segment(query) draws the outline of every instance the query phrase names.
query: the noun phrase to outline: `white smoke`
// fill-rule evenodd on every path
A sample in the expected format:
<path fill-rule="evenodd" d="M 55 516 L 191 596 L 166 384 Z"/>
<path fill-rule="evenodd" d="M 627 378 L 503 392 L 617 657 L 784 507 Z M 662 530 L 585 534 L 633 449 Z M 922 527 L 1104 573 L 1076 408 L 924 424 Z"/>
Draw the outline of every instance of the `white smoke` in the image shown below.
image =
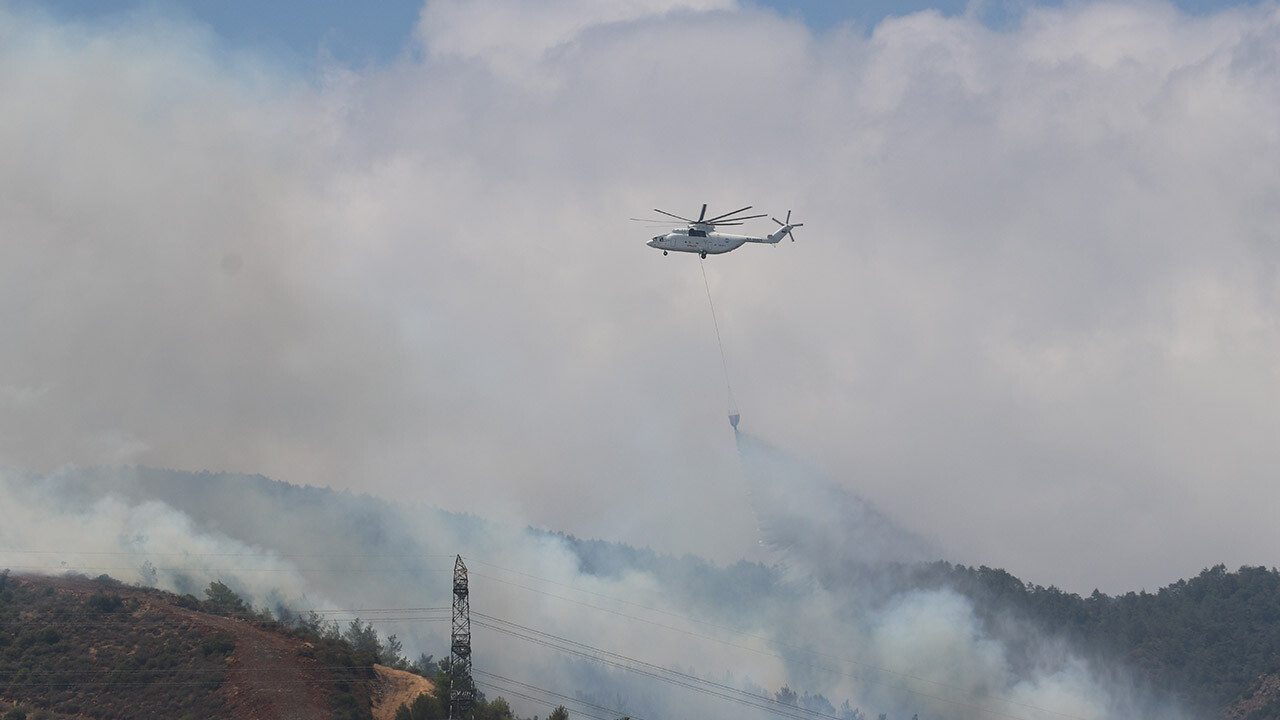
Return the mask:
<path fill-rule="evenodd" d="M 1121 668 L 1092 666 L 1067 644 L 1011 616 L 996 629 L 983 622 L 971 599 L 945 587 L 919 587 L 879 568 L 900 566 L 860 551 L 845 559 L 834 549 L 842 538 L 854 537 L 874 548 L 903 536 L 886 517 L 850 533 L 867 515 L 854 513 L 842 526 L 826 524 L 830 513 L 814 505 L 809 519 L 798 502 L 786 508 L 785 522 L 810 525 L 808 536 L 827 535 L 825 555 L 810 552 L 816 541 L 782 550 L 778 567 L 748 564 L 720 567 L 697 558 L 656 555 L 650 551 L 581 541 L 419 507 L 395 506 L 369 497 L 287 486 L 259 477 L 199 475 L 141 469 L 68 471 L 44 478 L 7 472 L 0 479 L 0 500 L 14 520 L 0 528 L 0 565 L 20 572 L 104 574 L 196 595 L 210 580 L 223 580 L 257 606 L 342 610 L 344 619 L 360 615 L 403 640 L 409 656 L 447 654 L 454 554 L 462 554 L 469 565 L 476 669 L 564 693 L 587 692 L 599 704 L 647 717 L 706 717 L 732 709 L 746 717 L 768 717 L 773 692 L 786 685 L 838 708 L 845 701 L 871 715 L 978 718 L 995 715 L 1032 720 L 1069 717 L 1097 720 L 1177 717 L 1177 712 L 1137 691 Z M 753 453 L 743 453 L 748 473 L 758 473 L 755 483 L 788 483 L 808 470 L 792 475 L 784 453 L 770 449 L 764 468 L 752 468 Z M 618 666 L 667 668 L 716 683 L 695 692 Z M 604 663 L 546 646 L 551 638 L 556 646 L 575 641 L 610 654 Z M 539 713 L 538 707 L 513 698 L 523 715 Z M 428 615 L 395 608 L 439 608 Z M 821 480 L 808 475 L 805 493 Z M 752 687 L 753 696 L 728 691 Z"/>
<path fill-rule="evenodd" d="M 821 473 L 746 433 L 740 432 L 736 436 L 749 491 L 760 523 L 761 543 L 784 552 L 788 556 L 811 567 L 866 564 L 880 562 L 937 560 L 945 557 L 937 544 L 904 527 L 843 486 L 824 477 Z"/>
<path fill-rule="evenodd" d="M 764 533 L 764 541 L 774 547 L 790 581 L 807 587 L 794 606 L 797 620 L 778 634 L 804 650 L 788 653 L 787 677 L 805 687 L 827 688 L 838 697 L 858 697 L 870 707 L 904 717 L 918 712 L 922 717 L 977 718 L 992 717 L 1117 719 L 1182 717 L 1182 713 L 1170 700 L 1153 697 L 1122 666 L 1094 664 L 1064 639 L 1015 614 L 1014 607 L 991 606 L 984 615 L 995 620 L 984 622 L 973 600 L 947 587 L 919 588 L 900 571 L 917 563 L 944 559 L 941 549 L 873 508 L 842 486 L 782 451 L 744 433 L 737 434 L 746 477 Z M 814 662 L 832 656 L 842 659 L 836 663 Z"/>
<path fill-rule="evenodd" d="M 257 607 L 323 608 L 329 602 L 310 585 L 291 561 L 268 549 L 243 542 L 216 531 L 197 527 L 190 516 L 159 500 L 86 492 L 73 475 L 38 478 L 0 469 L 0 504 L 6 516 L 0 526 L 0 567 L 27 574 L 56 574 L 107 575 L 122 582 L 155 587 L 204 599 L 203 590 L 213 581 L 223 581 Z"/>

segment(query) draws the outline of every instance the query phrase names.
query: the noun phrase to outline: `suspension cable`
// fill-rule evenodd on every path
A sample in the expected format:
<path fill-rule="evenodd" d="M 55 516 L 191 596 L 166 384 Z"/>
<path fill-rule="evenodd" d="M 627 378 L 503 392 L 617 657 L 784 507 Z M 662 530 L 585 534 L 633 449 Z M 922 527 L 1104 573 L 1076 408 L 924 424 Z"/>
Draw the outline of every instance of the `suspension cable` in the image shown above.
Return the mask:
<path fill-rule="evenodd" d="M 718 346 L 720 353 L 727 394 L 728 412 L 730 423 L 736 430 L 739 418 L 739 414 L 729 378 L 726 356 L 720 331 L 718 325 L 718 321 L 705 269 L 705 261 L 700 259 L 700 265 L 713 321 Z"/>

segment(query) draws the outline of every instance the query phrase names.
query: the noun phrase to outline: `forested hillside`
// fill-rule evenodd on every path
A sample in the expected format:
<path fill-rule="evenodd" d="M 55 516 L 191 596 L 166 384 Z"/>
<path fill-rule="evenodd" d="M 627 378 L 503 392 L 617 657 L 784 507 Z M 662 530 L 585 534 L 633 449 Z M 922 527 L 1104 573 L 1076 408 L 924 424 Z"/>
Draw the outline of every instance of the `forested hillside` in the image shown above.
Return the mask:
<path fill-rule="evenodd" d="M 860 601 L 878 603 L 890 596 L 919 589 L 950 588 L 970 599 L 987 632 L 1030 657 L 1047 632 L 1101 662 L 1131 670 L 1148 692 L 1176 697 L 1199 716 L 1277 720 L 1280 714 L 1280 570 L 1245 566 L 1231 573 L 1222 564 L 1153 592 L 1142 591 L 1110 596 L 1096 591 L 1087 597 L 1022 581 L 1004 570 L 937 562 L 864 567 L 817 578 L 835 590 L 856 591 Z M 722 568 L 693 557 L 676 558 L 626 546 L 567 537 L 591 572 L 612 573 L 628 567 L 641 567 L 660 576 L 678 577 L 691 582 L 690 591 L 711 596 L 734 591 L 750 595 L 776 590 L 777 570 L 745 562 Z"/>
<path fill-rule="evenodd" d="M 949 583 L 969 594 L 990 618 L 1003 607 L 1010 607 L 1050 629 L 1063 633 L 1098 655 L 1122 659 L 1157 689 L 1178 697 L 1191 707 L 1207 714 L 1224 714 L 1243 698 L 1252 697 L 1268 677 L 1280 672 L 1280 572 L 1262 567 L 1243 567 L 1233 573 L 1219 565 L 1151 593 L 1143 591 L 1109 597 L 1096 591 L 1086 598 L 1054 588 L 1028 585 L 1001 570 L 967 568 L 940 564 L 920 573 Z M 1252 719 L 1280 718 L 1280 695 L 1273 696 L 1247 716 Z"/>

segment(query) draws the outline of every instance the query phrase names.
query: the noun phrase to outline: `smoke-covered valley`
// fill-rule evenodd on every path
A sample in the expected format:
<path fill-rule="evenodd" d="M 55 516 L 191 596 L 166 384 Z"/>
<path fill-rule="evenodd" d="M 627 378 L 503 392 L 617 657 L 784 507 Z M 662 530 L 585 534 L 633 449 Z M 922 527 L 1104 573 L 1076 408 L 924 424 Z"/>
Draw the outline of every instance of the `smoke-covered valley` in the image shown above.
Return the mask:
<path fill-rule="evenodd" d="M 738 436 L 745 484 L 757 509 L 765 560 L 721 566 L 697 557 L 665 555 L 616 543 L 594 541 L 346 492 L 290 485 L 258 476 L 182 472 L 141 468 L 68 469 L 44 476 L 7 471 L 0 478 L 0 502 L 7 520 L 0 527 L 0 566 L 22 573 L 108 574 L 120 580 L 198 595 L 211 580 L 222 580 L 259 608 L 320 611 L 330 618 L 362 617 L 403 642 L 407 655 L 447 656 L 454 555 L 469 564 L 476 676 L 490 696 L 505 695 L 526 715 L 545 709 L 511 694 L 517 681 L 643 718 L 804 716 L 808 717 L 1085 718 L 1178 717 L 1172 705 L 1132 681 L 1126 669 L 1074 649 L 1066 637 L 1037 627 L 1013 607 L 963 591 L 949 580 L 937 541 L 920 538 L 781 451 L 745 434 Z"/>

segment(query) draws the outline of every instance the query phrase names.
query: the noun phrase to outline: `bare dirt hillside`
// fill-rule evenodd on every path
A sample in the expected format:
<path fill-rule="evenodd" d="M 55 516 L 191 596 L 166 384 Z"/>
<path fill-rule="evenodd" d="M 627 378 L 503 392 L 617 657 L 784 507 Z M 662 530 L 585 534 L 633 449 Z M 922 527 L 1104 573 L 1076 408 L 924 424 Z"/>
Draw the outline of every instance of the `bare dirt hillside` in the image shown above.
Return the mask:
<path fill-rule="evenodd" d="M 421 693 L 434 693 L 433 683 L 419 675 L 379 665 L 373 665 L 378 679 L 374 687 L 372 698 L 374 720 L 393 720 L 397 709 L 402 705 L 411 704 Z"/>
<path fill-rule="evenodd" d="M 305 720 L 332 718 L 343 707 L 352 711 L 344 716 L 369 717 L 373 668 L 353 666 L 335 647 L 308 641 L 286 629 L 258 619 L 243 619 L 204 612 L 195 598 L 122 585 L 113 581 L 76 578 L 6 577 L 0 591 L 0 706 L 16 705 L 57 718 L 167 717 Z"/>
<path fill-rule="evenodd" d="M 328 698 L 332 691 L 332 678 L 316 658 L 302 655 L 307 646 L 294 637 L 256 627 L 242 620 L 199 614 L 188 618 L 191 622 L 211 629 L 228 633 L 235 645 L 228 659 L 228 675 L 220 690 L 228 714 L 235 718 L 279 718 L 283 720 L 301 720 L 330 717 Z"/>

